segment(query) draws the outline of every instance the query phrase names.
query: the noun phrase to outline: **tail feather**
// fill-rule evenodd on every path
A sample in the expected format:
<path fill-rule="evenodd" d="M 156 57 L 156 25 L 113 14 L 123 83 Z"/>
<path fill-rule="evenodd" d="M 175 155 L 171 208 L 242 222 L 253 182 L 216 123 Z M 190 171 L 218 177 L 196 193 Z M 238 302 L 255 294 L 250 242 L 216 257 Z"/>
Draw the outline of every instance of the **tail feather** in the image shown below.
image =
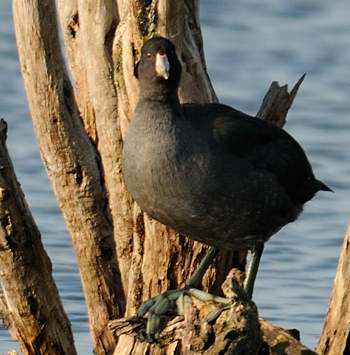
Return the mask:
<path fill-rule="evenodd" d="M 325 191 L 334 192 L 333 190 L 321 181 L 316 179 L 315 180 L 315 185 L 316 183 L 315 187 L 317 188 L 317 191 Z"/>
<path fill-rule="evenodd" d="M 325 184 L 319 180 L 312 178 L 302 185 L 298 190 L 293 193 L 293 198 L 296 202 L 304 204 L 305 203 L 313 198 L 315 194 L 319 191 L 327 191 L 332 192 L 334 191 Z"/>

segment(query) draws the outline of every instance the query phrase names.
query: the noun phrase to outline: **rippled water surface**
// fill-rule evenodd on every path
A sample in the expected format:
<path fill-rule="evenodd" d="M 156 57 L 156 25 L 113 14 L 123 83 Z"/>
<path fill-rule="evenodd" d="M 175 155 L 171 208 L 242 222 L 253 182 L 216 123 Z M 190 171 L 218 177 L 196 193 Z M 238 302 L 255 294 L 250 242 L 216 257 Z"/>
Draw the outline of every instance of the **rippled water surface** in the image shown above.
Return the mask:
<path fill-rule="evenodd" d="M 331 2 L 324 0 L 295 1 L 222 0 L 218 2 L 206 0 L 201 5 L 202 22 L 208 68 L 215 88 L 221 101 L 253 114 L 258 110 L 261 101 L 272 79 L 292 85 L 304 72 L 308 74 L 290 113 L 287 128 L 303 145 L 314 167 L 316 175 L 327 183 L 335 190 L 335 194 L 320 193 L 312 202 L 307 205 L 303 214 L 297 222 L 286 227 L 268 243 L 262 262 L 254 296 L 262 316 L 280 325 L 300 329 L 303 341 L 311 348 L 316 344 L 326 309 L 340 247 L 350 212 L 349 165 L 350 99 L 350 2 L 346 0 Z M 42 234 L 45 245 L 53 263 L 54 273 L 65 308 L 71 320 L 79 354 L 91 354 L 91 344 L 88 334 L 86 310 L 72 247 L 41 162 L 33 133 L 19 70 L 11 16 L 11 0 L 1 0 L 0 5 L 0 115 L 8 120 L 9 128 L 8 146 L 19 178 Z M 4 330 L 0 330 L 0 353 L 17 347 Z"/>

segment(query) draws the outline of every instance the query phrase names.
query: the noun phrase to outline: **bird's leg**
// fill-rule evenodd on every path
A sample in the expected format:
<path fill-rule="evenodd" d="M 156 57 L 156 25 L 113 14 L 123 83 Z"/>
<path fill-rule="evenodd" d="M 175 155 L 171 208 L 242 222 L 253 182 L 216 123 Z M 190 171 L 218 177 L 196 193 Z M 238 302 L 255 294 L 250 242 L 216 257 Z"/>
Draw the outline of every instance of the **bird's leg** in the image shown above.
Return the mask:
<path fill-rule="evenodd" d="M 194 288 L 198 288 L 201 284 L 204 275 L 208 268 L 211 264 L 218 253 L 218 249 L 214 248 L 215 247 L 210 247 L 208 251 L 193 274 L 192 275 L 189 280 L 186 281 L 186 286 L 189 287 Z"/>
<path fill-rule="evenodd" d="M 259 266 L 260 261 L 264 248 L 264 242 L 261 242 L 257 243 L 252 251 L 252 259 L 249 265 L 246 278 L 244 282 L 244 289 L 246 292 L 249 298 L 251 299 L 252 297 L 254 286 L 255 281 Z"/>
<path fill-rule="evenodd" d="M 137 311 L 137 316 L 147 318 L 146 334 L 141 334 L 142 338 L 151 342 L 157 336 L 160 329 L 161 318 L 166 315 L 170 305 L 176 301 L 177 307 L 177 313 L 181 315 L 184 310 L 184 303 L 187 301 L 188 297 L 194 297 L 204 302 L 209 301 L 217 302 L 219 303 L 226 304 L 230 301 L 225 298 L 209 294 L 209 293 L 196 289 L 201 285 L 202 279 L 206 271 L 219 251 L 212 246 L 208 251 L 195 271 L 188 281 L 186 283 L 184 288 L 167 291 L 144 302 Z"/>
<path fill-rule="evenodd" d="M 251 300 L 254 287 L 254 284 L 258 270 L 261 257 L 263 252 L 264 246 L 264 242 L 258 242 L 255 246 L 252 251 L 252 259 L 249 265 L 246 278 L 244 282 L 244 290 L 249 298 Z M 210 324 L 210 323 L 214 323 L 224 310 L 226 310 L 230 308 L 232 304 L 230 298 L 226 298 L 220 301 L 216 301 L 220 303 L 218 307 L 214 310 L 209 313 L 206 317 L 206 322 Z"/>
<path fill-rule="evenodd" d="M 248 267 L 247 275 L 244 284 L 244 289 L 250 300 L 253 294 L 254 284 L 258 270 L 261 257 L 263 252 L 264 246 L 264 242 L 258 242 L 252 250 L 252 259 Z M 209 313 L 206 318 L 206 323 L 214 323 L 224 310 L 231 308 L 230 299 L 226 299 L 225 298 L 226 302 L 220 301 L 220 305 L 214 310 Z"/>

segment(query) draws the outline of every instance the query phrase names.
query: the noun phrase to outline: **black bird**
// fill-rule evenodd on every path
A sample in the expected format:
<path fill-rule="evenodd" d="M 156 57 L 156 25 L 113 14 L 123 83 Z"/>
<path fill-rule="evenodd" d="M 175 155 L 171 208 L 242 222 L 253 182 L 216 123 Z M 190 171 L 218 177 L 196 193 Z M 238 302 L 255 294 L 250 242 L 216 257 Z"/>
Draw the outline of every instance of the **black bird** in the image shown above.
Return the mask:
<path fill-rule="evenodd" d="M 180 104 L 177 92 L 181 74 L 181 67 L 173 42 L 161 37 L 156 37 L 147 41 L 142 48 L 141 58 L 135 69 L 135 75 L 139 79 L 140 97 L 126 136 L 123 152 L 123 173 L 127 188 L 139 206 L 153 218 L 194 239 L 213 247 L 199 272 L 200 279 L 218 249 L 250 249 L 254 252 L 252 264 L 245 285 L 247 293 L 251 297 L 255 278 L 264 243 L 281 228 L 297 218 L 305 203 L 311 199 L 318 190 L 331 191 L 325 184 L 315 178 L 310 164 L 301 146 L 285 131 L 262 120 L 248 115 L 224 104 Z M 144 316 L 155 304 L 162 303 L 162 299 L 157 298 L 141 307 L 139 314 Z M 191 278 L 188 287 L 198 286 L 200 280 Z M 156 325 L 149 325 L 148 332 L 156 332 Z"/>

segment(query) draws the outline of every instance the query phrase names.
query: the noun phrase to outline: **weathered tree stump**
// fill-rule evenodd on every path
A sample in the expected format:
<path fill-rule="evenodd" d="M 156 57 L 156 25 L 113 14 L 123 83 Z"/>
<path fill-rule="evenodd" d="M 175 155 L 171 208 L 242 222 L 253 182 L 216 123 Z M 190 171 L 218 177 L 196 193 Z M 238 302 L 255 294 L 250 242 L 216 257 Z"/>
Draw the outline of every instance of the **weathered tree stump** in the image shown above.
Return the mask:
<path fill-rule="evenodd" d="M 72 355 L 76 354 L 70 324 L 62 306 L 56 286 L 52 276 L 52 269 L 50 261 L 42 245 L 40 233 L 34 221 L 14 172 L 12 164 L 6 146 L 7 123 L 1 118 L 0 126 L 0 273 L 2 293 L 0 302 L 3 315 L 12 334 L 19 342 L 22 353 L 30 355 L 39 354 L 61 354 Z"/>

